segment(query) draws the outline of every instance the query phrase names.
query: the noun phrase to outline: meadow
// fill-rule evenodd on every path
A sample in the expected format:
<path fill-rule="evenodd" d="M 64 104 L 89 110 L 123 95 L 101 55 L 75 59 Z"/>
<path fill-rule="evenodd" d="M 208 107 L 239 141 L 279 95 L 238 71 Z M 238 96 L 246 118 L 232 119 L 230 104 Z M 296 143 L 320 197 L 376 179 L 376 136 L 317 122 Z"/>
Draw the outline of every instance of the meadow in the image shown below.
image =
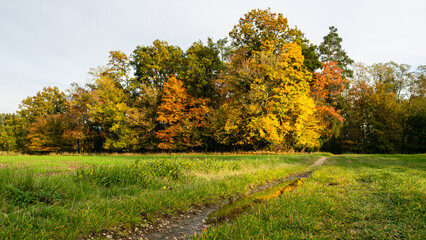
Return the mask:
<path fill-rule="evenodd" d="M 284 194 L 279 198 L 255 206 L 247 213 L 236 219 L 230 224 L 224 224 L 214 228 L 209 228 L 199 239 L 426 239 L 426 155 L 344 155 L 330 157 L 328 163 L 317 170 L 296 190 L 290 193 Z"/>
<path fill-rule="evenodd" d="M 153 155 L 35 156 L 0 156 L 0 239 L 81 239 L 90 236 L 103 237 L 95 234 L 113 228 L 142 228 L 148 224 L 155 224 L 159 215 L 174 215 L 183 213 L 195 207 L 208 205 L 238 195 L 246 195 L 252 189 L 272 181 L 305 171 L 320 157 L 329 156 L 327 163 L 314 171 L 310 177 L 294 190 L 262 202 L 257 202 L 235 219 L 206 229 L 197 239 L 302 239 L 310 238 L 335 239 L 421 239 L 425 237 L 426 167 L 426 155 L 356 155 L 303 154 L 299 155 Z"/>
<path fill-rule="evenodd" d="M 214 203 L 219 199 L 245 193 L 250 187 L 303 170 L 321 155 L 298 155 L 280 156 L 270 155 L 256 156 L 244 155 L 240 156 L 226 155 L 209 156 L 197 155 L 168 155 L 134 156 L 111 155 L 101 156 L 59 156 L 0 156 L 0 239 L 79 239 L 91 233 L 118 226 L 129 227 L 155 221 L 156 214 L 170 214 L 187 211 L 192 206 Z"/>

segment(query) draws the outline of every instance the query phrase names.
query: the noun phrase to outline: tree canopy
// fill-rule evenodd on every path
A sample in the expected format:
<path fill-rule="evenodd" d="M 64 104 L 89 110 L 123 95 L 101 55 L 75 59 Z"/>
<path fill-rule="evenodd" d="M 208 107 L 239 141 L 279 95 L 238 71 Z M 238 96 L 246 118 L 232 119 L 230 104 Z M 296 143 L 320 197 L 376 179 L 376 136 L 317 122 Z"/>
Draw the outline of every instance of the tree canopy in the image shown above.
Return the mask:
<path fill-rule="evenodd" d="M 363 152 L 367 153 L 426 152 L 426 104 L 425 100 L 426 78 L 426 67 L 423 65 L 412 71 L 409 65 L 392 62 L 371 64 L 355 63 L 342 47 L 343 40 L 333 25 L 318 47 L 311 43 L 300 29 L 290 26 L 283 14 L 273 12 L 269 9 L 254 9 L 245 14 L 230 31 L 229 38 L 215 40 L 208 38 L 206 42 L 196 41 L 186 50 L 162 40 L 154 40 L 151 45 L 137 45 L 130 55 L 120 51 L 110 51 L 105 65 L 94 68 L 90 73 L 91 79 L 84 85 L 73 84 L 65 93 L 55 87 L 45 87 L 34 96 L 24 99 L 15 114 L 0 114 L 0 151 L 18 151 L 28 153 L 73 152 L 215 151 L 248 150 L 297 151 Z"/>

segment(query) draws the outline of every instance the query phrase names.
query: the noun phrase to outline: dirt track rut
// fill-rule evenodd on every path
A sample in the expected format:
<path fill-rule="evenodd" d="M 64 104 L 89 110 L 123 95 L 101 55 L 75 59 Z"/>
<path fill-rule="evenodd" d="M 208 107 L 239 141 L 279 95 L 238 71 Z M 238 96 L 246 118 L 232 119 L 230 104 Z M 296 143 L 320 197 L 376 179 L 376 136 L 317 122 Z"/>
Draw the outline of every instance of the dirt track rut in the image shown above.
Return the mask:
<path fill-rule="evenodd" d="M 192 237 L 197 234 L 200 234 L 207 227 L 205 224 L 205 220 L 210 213 L 217 210 L 228 202 L 221 202 L 223 203 L 212 206 L 202 206 L 192 210 L 189 212 L 175 216 L 160 217 L 158 222 L 155 226 L 149 225 L 146 229 L 139 231 L 127 230 L 125 236 L 116 232 L 111 232 L 102 235 L 108 239 L 146 239 L 150 240 L 163 239 L 187 239 Z M 289 176 L 284 181 L 288 181 L 300 178 L 308 178 L 316 168 L 322 166 L 327 161 L 328 157 L 321 157 L 309 166 L 309 171 Z M 250 194 L 276 185 L 282 182 L 284 180 L 278 180 L 278 181 L 265 185 L 251 191 Z"/>

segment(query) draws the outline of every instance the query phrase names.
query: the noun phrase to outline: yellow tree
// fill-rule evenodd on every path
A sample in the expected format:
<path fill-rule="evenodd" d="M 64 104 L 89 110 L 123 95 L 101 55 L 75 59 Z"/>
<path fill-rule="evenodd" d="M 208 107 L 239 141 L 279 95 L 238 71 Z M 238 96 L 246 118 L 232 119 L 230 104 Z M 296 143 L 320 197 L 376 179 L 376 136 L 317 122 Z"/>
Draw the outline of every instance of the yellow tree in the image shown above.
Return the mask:
<path fill-rule="evenodd" d="M 229 34 L 232 40 L 233 45 L 245 51 L 247 55 L 251 55 L 255 51 L 259 51 L 266 41 L 270 42 L 275 47 L 275 51 L 279 51 L 285 44 L 296 42 L 302 47 L 302 54 L 304 57 L 303 65 L 311 72 L 313 72 L 321 66 L 316 49 L 317 47 L 309 42 L 309 40 L 305 38 L 303 33 L 297 28 L 291 28 L 288 24 L 288 20 L 280 13 L 272 13 L 269 8 L 265 10 L 255 9 L 247 13 L 240 19 L 238 24 L 234 26 L 233 30 Z"/>
<path fill-rule="evenodd" d="M 271 89 L 269 94 L 273 113 L 275 114 L 280 123 L 278 131 L 282 137 L 279 140 L 272 142 L 272 146 L 277 146 L 281 149 L 297 148 L 303 150 L 307 147 L 311 149 L 320 147 L 319 139 L 322 128 L 319 123 L 314 101 L 309 95 L 310 94 L 309 83 L 313 76 L 303 66 L 304 58 L 302 54 L 302 49 L 297 43 L 289 43 L 283 45 L 276 55 L 276 66 L 272 68 L 269 64 L 262 64 L 261 67 L 270 82 L 268 88 Z M 267 54 L 272 55 L 272 48 L 266 44 L 265 51 Z"/>
<path fill-rule="evenodd" d="M 164 129 L 157 132 L 157 136 L 160 140 L 159 148 L 173 150 L 184 150 L 190 148 L 203 146 L 203 142 L 202 129 L 207 127 L 208 123 L 205 116 L 211 111 L 207 105 L 208 101 L 207 99 L 199 98 L 195 98 L 189 95 L 182 82 L 172 75 L 163 85 L 162 100 L 157 112 L 158 116 L 157 120 L 164 125 Z"/>
<path fill-rule="evenodd" d="M 116 81 L 107 76 L 99 75 L 95 80 L 95 82 L 90 93 L 92 100 L 87 106 L 90 119 L 100 127 L 105 136 L 104 148 L 108 150 L 119 151 L 124 151 L 128 149 L 128 144 L 129 129 L 126 123 L 126 114 L 128 110 L 126 103 L 126 96 L 123 91 L 122 86 Z"/>
<path fill-rule="evenodd" d="M 253 51 L 250 57 L 246 58 L 243 51 L 234 53 L 226 75 L 219 81 L 223 86 L 223 104 L 220 111 L 223 115 L 223 126 L 216 131 L 216 136 L 222 143 L 260 148 L 266 148 L 278 150 L 313 148 L 319 147 L 319 140 L 321 128 L 316 112 L 314 100 L 309 95 L 309 82 L 313 76 L 303 66 L 303 57 L 300 46 L 295 43 L 287 43 L 280 45 L 279 50 L 273 41 L 263 41 L 259 51 Z"/>
<path fill-rule="evenodd" d="M 309 83 L 312 79 L 312 75 L 309 71 L 316 69 L 318 58 L 309 44 L 298 29 L 289 27 L 287 20 L 282 14 L 275 14 L 268 10 L 252 10 L 243 17 L 230 33 L 233 44 L 238 47 L 233 52 L 228 67 L 217 83 L 222 90 L 222 105 L 216 114 L 215 135 L 216 139 L 224 144 L 256 149 L 263 148 L 278 150 L 316 148 L 320 146 L 319 140 L 321 129 L 314 100 L 310 96 L 310 90 Z M 306 66 L 304 54 L 309 60 Z"/>

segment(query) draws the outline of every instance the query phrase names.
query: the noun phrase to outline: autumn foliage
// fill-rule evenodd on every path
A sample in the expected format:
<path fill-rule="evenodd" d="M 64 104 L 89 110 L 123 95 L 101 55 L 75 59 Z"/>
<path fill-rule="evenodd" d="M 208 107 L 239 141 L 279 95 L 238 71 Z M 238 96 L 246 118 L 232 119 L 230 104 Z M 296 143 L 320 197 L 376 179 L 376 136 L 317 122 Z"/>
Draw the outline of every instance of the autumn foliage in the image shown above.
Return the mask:
<path fill-rule="evenodd" d="M 184 150 L 191 148 L 203 146 L 202 129 L 208 127 L 208 123 L 206 117 L 212 110 L 207 106 L 209 99 L 191 97 L 187 92 L 182 81 L 178 80 L 175 76 L 171 76 L 163 86 L 163 94 L 161 103 L 158 108 L 158 115 L 157 120 L 164 125 L 164 129 L 158 131 L 157 136 L 160 141 L 158 147 L 162 149 L 179 150 Z"/>
<path fill-rule="evenodd" d="M 0 151 L 18 151 L 32 153 L 69 152 L 220 151 L 251 150 L 357 152 L 426 152 L 425 106 L 426 66 L 421 66 L 415 71 L 410 71 L 409 65 L 391 62 L 374 64 L 370 66 L 353 62 L 342 48 L 342 40 L 337 33 L 337 28 L 332 27 L 319 46 L 313 45 L 299 29 L 291 27 L 284 15 L 265 10 L 255 9 L 245 14 L 233 28 L 229 34 L 230 39 L 220 39 L 215 42 L 210 37 L 205 45 L 202 41 L 195 42 L 185 51 L 164 41 L 156 40 L 149 46 L 137 46 L 130 56 L 118 51 L 111 51 L 106 65 L 91 70 L 89 82 L 82 86 L 75 84 L 65 93 L 56 88 L 46 87 L 34 96 L 24 99 L 15 114 L 0 114 Z"/>
<path fill-rule="evenodd" d="M 316 107 L 319 113 L 319 117 L 321 118 L 322 124 L 324 126 L 325 134 L 330 137 L 334 134 L 332 125 L 337 123 L 343 123 L 344 119 L 339 108 L 339 102 L 342 92 L 347 84 L 348 81 L 343 78 L 342 74 L 342 70 L 337 62 L 329 61 L 322 64 L 322 71 L 314 73 L 314 77 L 311 86 L 311 96 L 315 99 L 316 103 Z"/>

